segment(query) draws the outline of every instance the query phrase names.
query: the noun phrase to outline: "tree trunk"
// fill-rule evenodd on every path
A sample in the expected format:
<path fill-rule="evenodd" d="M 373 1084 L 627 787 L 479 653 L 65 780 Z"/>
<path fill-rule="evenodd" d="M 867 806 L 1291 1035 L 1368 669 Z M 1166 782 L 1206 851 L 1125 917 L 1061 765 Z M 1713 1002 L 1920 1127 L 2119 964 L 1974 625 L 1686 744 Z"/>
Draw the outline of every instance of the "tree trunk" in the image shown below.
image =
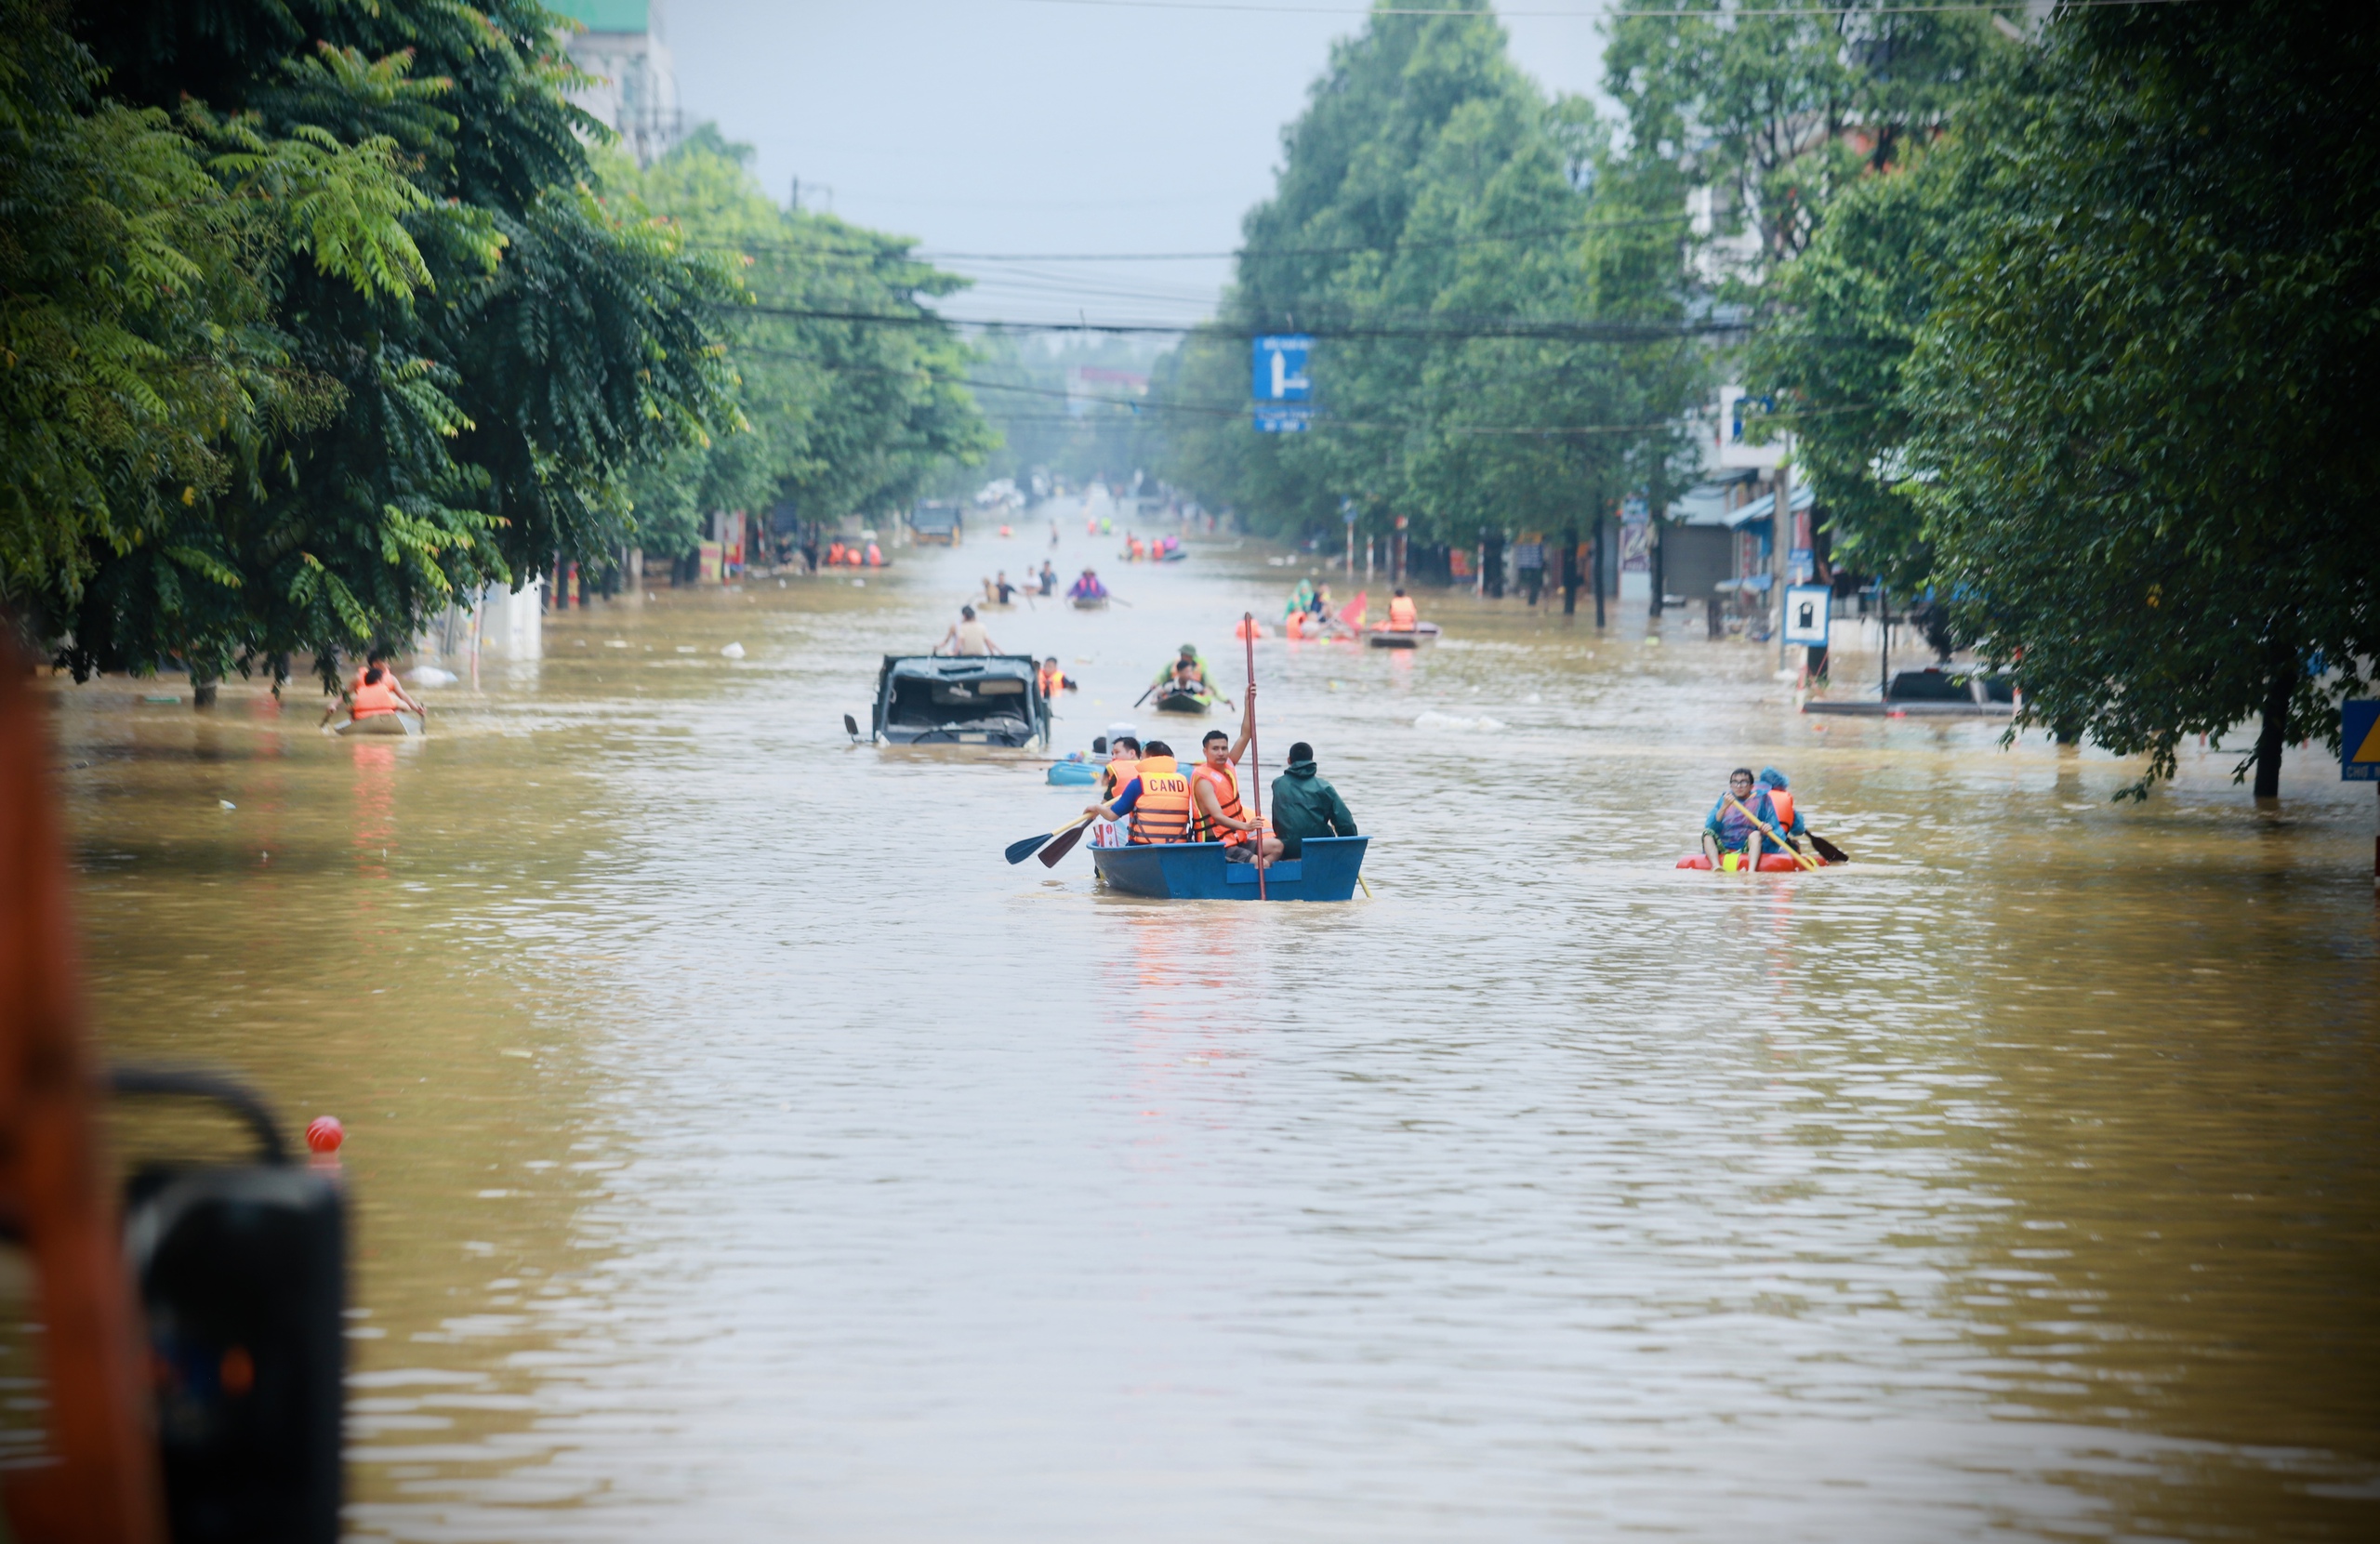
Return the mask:
<path fill-rule="evenodd" d="M 2255 755 L 2253 794 L 2257 799 L 2278 798 L 2282 754 L 2288 736 L 2290 705 L 2298 678 L 2298 664 L 2293 653 L 2274 672 L 2268 686 Z"/>
<path fill-rule="evenodd" d="M 1574 614 L 1577 608 L 1577 595 L 1579 587 L 1578 537 L 1575 524 L 1564 529 L 1561 576 L 1564 598 L 1564 613 L 1566 616 Z"/>

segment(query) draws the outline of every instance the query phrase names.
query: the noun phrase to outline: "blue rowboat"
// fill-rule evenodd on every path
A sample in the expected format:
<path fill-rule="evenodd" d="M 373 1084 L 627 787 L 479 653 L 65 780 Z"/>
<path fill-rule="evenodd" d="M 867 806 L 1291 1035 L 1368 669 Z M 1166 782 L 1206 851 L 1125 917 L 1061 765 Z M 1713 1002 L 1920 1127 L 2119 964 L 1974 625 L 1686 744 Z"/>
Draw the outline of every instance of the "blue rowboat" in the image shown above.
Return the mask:
<path fill-rule="evenodd" d="M 1095 867 L 1110 887 L 1129 894 L 1177 900 L 1256 900 L 1260 894 L 1254 864 L 1227 863 L 1222 843 L 1171 843 L 1091 849 Z M 1368 837 L 1306 838 L 1299 859 L 1276 862 L 1265 871 L 1264 898 L 1275 901 L 1345 902 L 1354 897 Z"/>

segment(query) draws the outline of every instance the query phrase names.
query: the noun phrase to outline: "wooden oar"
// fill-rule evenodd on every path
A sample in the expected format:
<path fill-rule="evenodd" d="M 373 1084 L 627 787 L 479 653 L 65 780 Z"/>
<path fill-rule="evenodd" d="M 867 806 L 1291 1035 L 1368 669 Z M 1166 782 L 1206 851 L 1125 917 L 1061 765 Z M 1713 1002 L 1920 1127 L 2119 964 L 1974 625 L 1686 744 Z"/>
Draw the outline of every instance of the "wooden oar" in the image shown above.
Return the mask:
<path fill-rule="evenodd" d="M 1792 855 L 1803 871 L 1815 871 L 1819 865 L 1818 861 L 1800 851 L 1778 835 L 1775 830 L 1728 792 L 1725 797 L 1726 801 L 1739 812 L 1768 838 L 1776 841 L 1782 851 Z M 1751 867 L 1756 872 L 1759 853 L 1751 854 Z"/>
<path fill-rule="evenodd" d="M 1038 855 L 1045 867 L 1053 868 L 1079 841 L 1084 832 L 1095 816 L 1087 814 L 1071 826 L 1062 831 Z"/>
<path fill-rule="evenodd" d="M 1051 842 L 1068 832 L 1078 832 L 1091 822 L 1092 816 L 1085 814 L 1071 825 L 1052 832 L 1025 838 L 1009 845 L 1005 851 L 1006 861 L 1011 864 L 1019 864 Z"/>

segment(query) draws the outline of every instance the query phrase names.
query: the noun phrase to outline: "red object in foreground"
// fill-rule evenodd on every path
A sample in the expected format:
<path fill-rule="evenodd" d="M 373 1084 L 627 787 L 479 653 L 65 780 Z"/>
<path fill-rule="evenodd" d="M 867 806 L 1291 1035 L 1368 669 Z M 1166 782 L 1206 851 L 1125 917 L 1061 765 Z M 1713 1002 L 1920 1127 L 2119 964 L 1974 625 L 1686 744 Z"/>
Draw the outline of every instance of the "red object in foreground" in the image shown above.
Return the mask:
<path fill-rule="evenodd" d="M 124 1257 L 115 1196 L 97 1139 L 92 1075 L 77 974 L 67 864 L 49 769 L 55 762 L 43 704 L 16 649 L 0 641 L 0 1209 L 14 1224 L 32 1270 L 31 1302 L 10 1312 L 41 1324 L 38 1404 L 43 1464 L 12 1465 L 0 1487 L 7 1531 L 18 1538 L 72 1540 L 76 1544 L 161 1544 L 165 1535 L 148 1387 L 147 1343 Z"/>
<path fill-rule="evenodd" d="M 319 1116 L 308 1124 L 305 1134 L 309 1150 L 315 1154 L 335 1154 L 343 1143 L 344 1136 L 343 1126 L 336 1116 Z"/>

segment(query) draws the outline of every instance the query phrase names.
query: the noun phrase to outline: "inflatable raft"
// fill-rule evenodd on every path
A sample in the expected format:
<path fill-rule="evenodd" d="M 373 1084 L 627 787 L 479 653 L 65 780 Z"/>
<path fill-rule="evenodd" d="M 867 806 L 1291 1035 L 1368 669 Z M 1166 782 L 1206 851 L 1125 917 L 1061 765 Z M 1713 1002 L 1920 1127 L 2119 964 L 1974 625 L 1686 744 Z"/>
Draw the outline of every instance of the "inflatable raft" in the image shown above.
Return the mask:
<path fill-rule="evenodd" d="M 1765 853 L 1758 860 L 1757 872 L 1798 872 L 1804 867 L 1792 855 L 1781 853 Z M 1680 858 L 1675 866 L 1681 869 L 1710 871 L 1712 865 L 1707 854 L 1698 852 Z M 1833 866 L 1818 859 L 1817 866 L 1820 868 Z"/>
<path fill-rule="evenodd" d="M 1222 843 L 1165 843 L 1091 849 L 1095 867 L 1109 888 L 1128 894 L 1172 900 L 1259 900 L 1256 866 L 1226 860 Z M 1276 862 L 1265 870 L 1263 899 L 1273 901 L 1346 902 L 1354 897 L 1369 837 L 1306 838 L 1299 859 Z"/>
<path fill-rule="evenodd" d="M 1047 769 L 1046 781 L 1050 785 L 1067 786 L 1089 786 L 1097 784 L 1101 769 L 1099 765 L 1088 760 L 1068 759 L 1054 763 Z"/>
<path fill-rule="evenodd" d="M 1368 634 L 1368 645 L 1371 648 L 1413 650 L 1435 641 L 1442 631 L 1437 624 L 1424 621 L 1420 623 L 1411 630 L 1381 628 Z"/>

